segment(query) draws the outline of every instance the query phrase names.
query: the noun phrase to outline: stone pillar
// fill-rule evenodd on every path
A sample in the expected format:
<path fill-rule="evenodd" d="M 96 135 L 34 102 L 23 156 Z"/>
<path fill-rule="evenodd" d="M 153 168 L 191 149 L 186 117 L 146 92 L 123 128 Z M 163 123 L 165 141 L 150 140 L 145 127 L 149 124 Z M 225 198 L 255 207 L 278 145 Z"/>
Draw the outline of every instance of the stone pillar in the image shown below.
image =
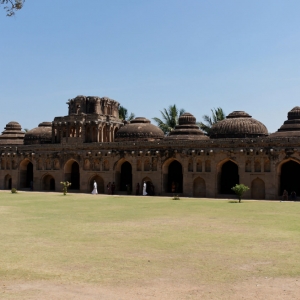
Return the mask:
<path fill-rule="evenodd" d="M 52 142 L 54 145 L 55 141 L 55 132 L 56 126 L 55 128 L 53 124 L 52 126 Z"/>

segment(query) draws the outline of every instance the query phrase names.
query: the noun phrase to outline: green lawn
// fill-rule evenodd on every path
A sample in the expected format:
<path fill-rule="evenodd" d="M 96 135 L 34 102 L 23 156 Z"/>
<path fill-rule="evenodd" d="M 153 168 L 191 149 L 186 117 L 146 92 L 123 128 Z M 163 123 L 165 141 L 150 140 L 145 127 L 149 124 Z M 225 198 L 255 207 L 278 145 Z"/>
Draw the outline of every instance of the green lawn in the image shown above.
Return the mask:
<path fill-rule="evenodd" d="M 20 192 L 16 194 L 0 192 L 0 280 L 10 281 L 15 280 L 48 280 L 66 283 L 71 282 L 94 283 L 110 286 L 121 284 L 131 285 L 135 282 L 150 282 L 158 278 L 167 278 L 177 282 L 197 283 L 202 282 L 213 282 L 228 283 L 255 277 L 300 277 L 300 203 L 290 202 L 244 201 L 240 203 L 230 203 L 225 200 L 189 199 L 173 200 L 161 197 L 114 196 L 82 194 L 68 194 L 67 196 L 57 193 Z"/>

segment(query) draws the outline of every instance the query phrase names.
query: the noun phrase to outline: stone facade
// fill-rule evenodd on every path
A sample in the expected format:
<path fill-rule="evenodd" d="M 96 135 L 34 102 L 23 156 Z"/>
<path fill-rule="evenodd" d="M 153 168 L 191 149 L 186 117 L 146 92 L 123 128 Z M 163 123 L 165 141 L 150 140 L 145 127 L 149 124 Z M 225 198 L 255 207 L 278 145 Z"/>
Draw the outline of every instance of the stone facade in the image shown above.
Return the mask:
<path fill-rule="evenodd" d="M 139 195 L 143 181 L 147 182 L 148 192 L 158 195 L 170 195 L 177 194 L 190 197 L 233 197 L 231 187 L 238 183 L 243 183 L 251 188 L 244 197 L 255 199 L 280 199 L 284 188 L 290 193 L 294 190 L 300 196 L 300 107 L 295 107 L 288 114 L 288 118 L 276 133 L 269 135 L 265 126 L 245 112 L 236 111 L 228 115 L 226 119 L 214 125 L 212 137 L 207 137 L 196 125 L 196 120 L 193 115 L 187 113 L 181 116 L 175 130 L 168 136 L 164 136 L 161 130 L 145 118 L 139 117 L 127 124 L 118 118 L 119 103 L 109 98 L 79 96 L 68 101 L 69 111 L 67 116 L 54 118 L 53 122 L 44 122 L 26 133 L 22 132 L 20 124 L 13 122 L 8 123 L 0 138 L 0 189 L 29 189 L 32 183 L 35 191 L 62 191 L 61 181 L 72 181 L 71 191 L 91 193 L 93 181 L 97 180 L 99 193 L 107 193 L 106 184 L 115 182 L 117 194 L 124 194 L 129 186 L 133 194 L 136 194 L 136 185 L 140 184 Z"/>

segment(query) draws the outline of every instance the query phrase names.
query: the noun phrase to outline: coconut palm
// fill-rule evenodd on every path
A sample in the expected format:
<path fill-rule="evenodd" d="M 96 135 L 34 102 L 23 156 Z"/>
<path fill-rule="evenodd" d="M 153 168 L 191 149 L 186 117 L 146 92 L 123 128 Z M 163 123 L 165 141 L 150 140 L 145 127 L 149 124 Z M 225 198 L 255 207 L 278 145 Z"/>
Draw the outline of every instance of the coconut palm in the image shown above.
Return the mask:
<path fill-rule="evenodd" d="M 186 111 L 183 109 L 178 109 L 175 104 L 174 105 L 170 105 L 168 109 L 164 108 L 163 111 L 160 111 L 162 116 L 162 119 L 156 117 L 152 119 L 157 123 L 157 124 L 160 129 L 167 135 L 169 134 L 169 132 L 173 130 L 178 123 L 178 121 L 179 117 Z"/>
<path fill-rule="evenodd" d="M 128 117 L 128 111 L 125 107 L 121 106 L 119 106 L 119 118 L 124 121 L 130 121 L 135 118 L 135 117 L 134 113 L 131 113 Z"/>
<path fill-rule="evenodd" d="M 198 125 L 208 136 L 211 134 L 211 128 L 213 125 L 214 124 L 226 118 L 225 113 L 221 107 L 216 108 L 218 109 L 211 109 L 212 114 L 211 118 L 209 115 L 204 115 L 203 118 L 205 123 L 200 122 Z"/>

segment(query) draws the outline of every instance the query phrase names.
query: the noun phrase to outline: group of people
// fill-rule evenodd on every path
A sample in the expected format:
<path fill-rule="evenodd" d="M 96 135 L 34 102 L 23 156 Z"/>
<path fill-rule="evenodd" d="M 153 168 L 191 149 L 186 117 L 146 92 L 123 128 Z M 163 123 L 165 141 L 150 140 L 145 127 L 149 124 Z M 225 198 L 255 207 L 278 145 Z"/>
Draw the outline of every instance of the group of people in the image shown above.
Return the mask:
<path fill-rule="evenodd" d="M 154 185 L 150 182 L 148 182 L 148 187 L 147 184 L 144 180 L 142 190 L 142 195 L 144 196 L 149 195 L 154 196 L 155 194 L 154 189 Z M 137 183 L 136 188 L 136 195 L 140 195 L 140 185 L 141 184 Z"/>
<path fill-rule="evenodd" d="M 290 199 L 291 200 L 297 200 L 297 196 L 295 191 L 292 191 L 290 195 L 290 198 L 288 192 L 286 189 L 284 189 L 282 197 L 282 201 L 285 201 Z"/>
<path fill-rule="evenodd" d="M 107 185 L 107 194 L 109 194 L 114 195 L 115 189 L 115 182 L 111 183 L 110 181 Z M 95 195 L 98 194 L 97 185 L 97 183 L 94 179 L 93 188 L 93 189 L 91 193 Z"/>

